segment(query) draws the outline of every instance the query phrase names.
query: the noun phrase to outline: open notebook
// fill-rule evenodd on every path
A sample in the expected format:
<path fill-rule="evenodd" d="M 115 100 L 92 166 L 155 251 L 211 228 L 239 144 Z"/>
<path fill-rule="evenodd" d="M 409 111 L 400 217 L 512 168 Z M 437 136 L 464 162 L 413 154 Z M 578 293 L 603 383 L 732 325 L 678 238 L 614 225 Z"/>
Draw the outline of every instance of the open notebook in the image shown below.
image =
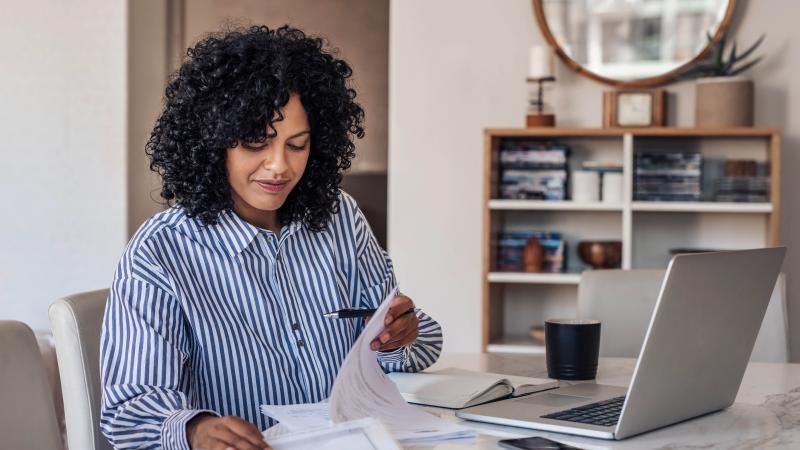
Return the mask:
<path fill-rule="evenodd" d="M 454 368 L 447 368 L 439 370 L 416 373 L 403 373 L 397 372 L 389 373 L 388 377 L 395 382 L 403 397 L 407 402 L 426 405 L 458 409 L 509 397 L 515 397 L 558 387 L 557 380 L 524 377 L 472 371 Z"/>

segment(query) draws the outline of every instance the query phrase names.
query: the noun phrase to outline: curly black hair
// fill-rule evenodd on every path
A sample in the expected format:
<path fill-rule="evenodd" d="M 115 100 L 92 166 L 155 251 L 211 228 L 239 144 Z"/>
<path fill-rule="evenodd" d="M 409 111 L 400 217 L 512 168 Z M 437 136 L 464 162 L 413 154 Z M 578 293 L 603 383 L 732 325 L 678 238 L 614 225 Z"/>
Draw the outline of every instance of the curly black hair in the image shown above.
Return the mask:
<path fill-rule="evenodd" d="M 364 110 L 355 100 L 356 92 L 347 84 L 353 71 L 346 62 L 335 57 L 334 51 L 325 49 L 323 38 L 308 35 L 298 29 L 285 25 L 276 29 L 258 26 L 208 35 L 187 52 L 186 60 L 166 86 L 165 105 L 145 146 L 151 169 L 162 177 L 161 197 L 169 204 L 177 203 L 192 217 L 196 217 L 206 224 L 215 224 L 221 212 L 232 209 L 233 204 L 226 166 L 226 150 L 241 143 L 262 142 L 276 135 L 274 122 L 284 119 L 279 110 L 286 105 L 291 94 L 298 94 L 306 111 L 311 131 L 311 146 L 308 162 L 303 176 L 277 212 L 281 224 L 301 220 L 311 231 L 325 230 L 332 214 L 338 211 L 339 188 L 344 170 L 348 169 L 355 154 L 353 137 L 364 137 Z"/>

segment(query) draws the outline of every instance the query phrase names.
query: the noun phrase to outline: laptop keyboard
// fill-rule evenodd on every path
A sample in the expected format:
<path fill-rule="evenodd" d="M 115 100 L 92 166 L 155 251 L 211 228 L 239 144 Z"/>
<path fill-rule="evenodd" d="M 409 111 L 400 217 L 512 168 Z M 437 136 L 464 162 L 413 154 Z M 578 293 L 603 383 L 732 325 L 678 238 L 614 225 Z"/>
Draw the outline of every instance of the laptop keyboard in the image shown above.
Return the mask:
<path fill-rule="evenodd" d="M 603 426 L 613 426 L 618 422 L 620 413 L 626 396 L 622 396 L 599 402 L 593 403 L 578 407 L 542 416 L 544 418 L 589 424 Z"/>

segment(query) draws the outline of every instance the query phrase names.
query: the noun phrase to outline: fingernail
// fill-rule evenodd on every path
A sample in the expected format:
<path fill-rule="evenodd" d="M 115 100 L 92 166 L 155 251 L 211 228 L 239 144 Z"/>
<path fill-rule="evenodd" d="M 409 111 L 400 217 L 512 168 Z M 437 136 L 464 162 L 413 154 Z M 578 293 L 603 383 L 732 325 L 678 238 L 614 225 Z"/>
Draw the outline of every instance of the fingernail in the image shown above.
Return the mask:
<path fill-rule="evenodd" d="M 379 348 L 379 344 L 373 341 L 370 346 L 371 350 L 375 351 L 376 350 Z"/>
<path fill-rule="evenodd" d="M 393 320 L 393 316 L 391 314 L 387 314 L 385 317 L 385 322 L 384 320 L 385 325 L 389 325 L 392 321 Z"/>
<path fill-rule="evenodd" d="M 386 343 L 389 339 L 390 336 L 387 334 L 382 334 L 380 337 L 381 344 L 382 343 Z"/>

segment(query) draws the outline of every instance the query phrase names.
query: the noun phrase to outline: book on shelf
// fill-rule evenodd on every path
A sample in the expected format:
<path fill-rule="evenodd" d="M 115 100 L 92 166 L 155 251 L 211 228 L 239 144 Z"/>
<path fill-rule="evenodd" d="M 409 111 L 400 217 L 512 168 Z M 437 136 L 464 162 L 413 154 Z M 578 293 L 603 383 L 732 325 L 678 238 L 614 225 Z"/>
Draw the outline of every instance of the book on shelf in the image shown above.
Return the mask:
<path fill-rule="evenodd" d="M 543 263 L 543 272 L 552 273 L 559 273 L 564 272 L 566 265 L 566 244 L 561 233 L 537 231 L 517 231 L 513 232 L 503 232 L 498 235 L 497 246 L 497 268 L 501 271 L 512 271 L 516 272 L 523 271 L 524 265 L 524 248 L 530 239 L 536 238 L 543 249 L 544 254 Z"/>
<path fill-rule="evenodd" d="M 652 153 L 643 152 L 635 154 L 634 163 L 634 172 L 633 176 L 634 192 L 634 200 L 643 201 L 698 201 L 702 199 L 703 173 L 703 158 L 699 152 L 664 152 Z"/>
<path fill-rule="evenodd" d="M 558 387 L 558 381 L 551 379 L 534 378 L 473 371 L 454 368 L 446 368 L 441 370 L 418 372 L 420 373 L 392 372 L 387 375 L 397 386 L 406 402 L 448 408 L 459 409 L 506 398 L 525 395 Z"/>
<path fill-rule="evenodd" d="M 569 150 L 564 146 L 548 142 L 521 140 L 507 140 L 502 142 L 499 155 L 500 169 L 500 197 L 508 199 L 559 200 L 567 200 L 568 170 L 568 164 Z"/>
<path fill-rule="evenodd" d="M 502 198 L 532 199 L 545 200 L 563 200 L 566 195 L 565 189 L 566 181 L 566 172 L 562 171 L 544 170 L 515 169 L 511 170 L 503 170 L 500 189 Z"/>
<path fill-rule="evenodd" d="M 757 202 L 769 202 L 769 181 L 768 177 L 751 176 L 731 176 L 717 179 L 714 200 L 721 202 L 744 202 L 748 203 Z"/>
<path fill-rule="evenodd" d="M 770 201 L 770 188 L 769 163 L 746 160 L 715 158 L 708 158 L 703 161 L 702 189 L 704 201 L 753 203 L 755 202 L 765 203 Z"/>

